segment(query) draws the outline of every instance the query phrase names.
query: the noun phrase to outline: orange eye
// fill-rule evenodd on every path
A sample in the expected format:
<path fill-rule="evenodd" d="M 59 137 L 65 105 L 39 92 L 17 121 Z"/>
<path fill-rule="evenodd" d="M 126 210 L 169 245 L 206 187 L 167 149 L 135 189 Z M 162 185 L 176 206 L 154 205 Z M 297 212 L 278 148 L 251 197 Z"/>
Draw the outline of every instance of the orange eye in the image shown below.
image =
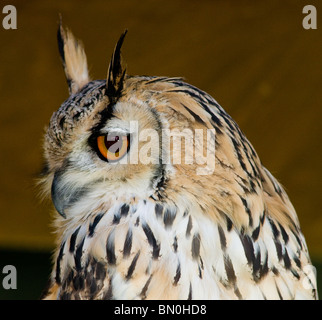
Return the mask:
<path fill-rule="evenodd" d="M 98 149 L 102 157 L 108 161 L 109 162 L 114 162 L 119 160 L 126 154 L 129 149 L 129 136 L 123 135 L 119 135 L 107 134 L 109 135 L 98 136 L 97 139 L 97 143 Z"/>

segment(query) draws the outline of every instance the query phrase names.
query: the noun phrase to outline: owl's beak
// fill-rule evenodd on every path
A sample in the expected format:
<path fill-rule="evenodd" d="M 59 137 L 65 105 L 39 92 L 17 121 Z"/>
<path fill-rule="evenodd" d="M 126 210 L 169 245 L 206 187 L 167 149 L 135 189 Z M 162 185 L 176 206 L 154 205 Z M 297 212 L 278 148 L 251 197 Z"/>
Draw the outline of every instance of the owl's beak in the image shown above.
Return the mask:
<path fill-rule="evenodd" d="M 62 217 L 66 219 L 66 211 L 70 206 L 78 201 L 80 197 L 86 193 L 87 189 L 83 187 L 71 187 L 68 183 L 64 183 L 61 172 L 57 171 L 54 176 L 51 189 L 51 195 L 53 203 L 57 211 Z"/>
<path fill-rule="evenodd" d="M 66 218 L 65 210 L 66 204 L 67 203 L 66 198 L 59 188 L 59 184 L 60 176 L 58 172 L 56 172 L 54 176 L 53 183 L 52 181 L 51 194 L 52 200 L 55 207 L 58 212 L 62 217 Z"/>

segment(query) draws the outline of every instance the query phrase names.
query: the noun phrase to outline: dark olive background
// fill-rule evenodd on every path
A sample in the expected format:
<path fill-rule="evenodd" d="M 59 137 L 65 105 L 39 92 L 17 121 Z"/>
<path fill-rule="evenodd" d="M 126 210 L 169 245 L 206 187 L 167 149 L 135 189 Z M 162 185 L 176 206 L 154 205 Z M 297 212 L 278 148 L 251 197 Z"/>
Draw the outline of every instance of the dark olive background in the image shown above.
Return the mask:
<path fill-rule="evenodd" d="M 38 298 L 50 272 L 50 253 L 53 247 L 53 239 L 50 215 L 51 205 L 49 201 L 41 202 L 35 182 L 42 166 L 42 137 L 51 115 L 69 95 L 57 49 L 56 36 L 59 14 L 63 16 L 63 21 L 85 45 L 92 79 L 105 79 L 109 60 L 116 41 L 125 28 L 129 30 L 123 49 L 123 55 L 128 67 L 128 74 L 182 76 L 190 83 L 211 94 L 237 122 L 255 148 L 263 163 L 285 187 L 297 211 L 312 259 L 318 267 L 322 261 L 322 216 L 321 212 L 322 162 L 321 142 L 322 124 L 322 3 L 318 1 L 287 0 L 255 1 L 238 0 L 194 1 L 163 0 L 87 1 L 6 1 L 0 3 L 0 21 L 6 15 L 1 13 L 6 4 L 16 5 L 17 13 L 17 30 L 4 30 L 0 24 L 0 201 L 0 298 L 31 299 Z M 18 275 L 18 290 L 2 290 L 2 267 L 8 264 L 16 265 Z M 315 5 L 318 13 L 317 30 L 305 30 L 302 26 L 303 15 L 302 10 L 306 4 Z"/>

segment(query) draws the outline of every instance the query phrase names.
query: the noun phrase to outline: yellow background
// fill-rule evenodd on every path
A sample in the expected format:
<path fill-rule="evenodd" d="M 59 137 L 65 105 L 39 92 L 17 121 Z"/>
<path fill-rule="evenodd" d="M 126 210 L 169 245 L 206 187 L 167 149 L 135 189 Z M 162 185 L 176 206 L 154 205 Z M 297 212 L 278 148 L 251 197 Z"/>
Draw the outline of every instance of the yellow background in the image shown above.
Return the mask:
<path fill-rule="evenodd" d="M 285 187 L 297 211 L 312 258 L 322 260 L 322 216 L 321 212 L 322 162 L 321 152 L 322 116 L 322 2 L 310 0 L 308 4 L 315 4 L 318 12 L 318 30 L 303 30 L 302 23 L 304 16 L 302 10 L 308 1 L 279 0 L 263 1 L 163 1 L 97 1 L 12 1 L 0 2 L 1 10 L 5 4 L 15 5 L 17 10 L 17 30 L 5 30 L 0 26 L 0 225 L 0 248 L 13 249 L 48 250 L 54 246 L 50 225 L 50 202 L 41 203 L 35 183 L 42 166 L 42 135 L 51 115 L 69 95 L 61 65 L 56 42 L 56 33 L 60 12 L 63 17 L 63 21 L 85 45 L 92 79 L 104 79 L 115 41 L 126 27 L 129 31 L 123 49 L 123 55 L 127 63 L 129 75 L 152 75 L 183 76 L 190 83 L 211 94 L 237 122 L 255 148 L 263 163 Z"/>

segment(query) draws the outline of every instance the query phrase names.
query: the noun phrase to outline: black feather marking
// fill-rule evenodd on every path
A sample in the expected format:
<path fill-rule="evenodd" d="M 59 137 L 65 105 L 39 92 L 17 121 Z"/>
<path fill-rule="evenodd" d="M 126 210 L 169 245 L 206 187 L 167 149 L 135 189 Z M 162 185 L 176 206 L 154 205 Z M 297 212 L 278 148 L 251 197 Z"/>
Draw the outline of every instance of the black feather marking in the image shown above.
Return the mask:
<path fill-rule="evenodd" d="M 126 276 L 126 280 L 129 280 L 132 276 L 136 266 L 136 264 L 138 260 L 140 254 L 140 250 L 139 250 L 134 257 L 128 269 L 127 275 Z"/>
<path fill-rule="evenodd" d="M 237 286 L 236 281 L 237 279 L 232 262 L 229 256 L 225 254 L 224 259 L 225 268 L 226 272 L 228 281 L 231 287 L 234 288 L 234 292 L 238 299 L 242 300 L 242 296 Z"/>
<path fill-rule="evenodd" d="M 126 217 L 129 211 L 129 205 L 127 204 L 123 204 L 121 208 L 120 212 L 121 218 L 122 216 Z"/>
<path fill-rule="evenodd" d="M 176 216 L 176 208 L 174 211 L 169 209 L 166 209 L 164 213 L 164 216 L 163 221 L 165 225 L 166 228 L 172 226 L 174 220 Z"/>
<path fill-rule="evenodd" d="M 204 123 L 204 121 L 195 113 L 189 108 L 185 105 L 182 102 L 181 104 L 191 115 L 196 121 L 200 123 Z"/>
<path fill-rule="evenodd" d="M 285 252 L 283 256 L 284 264 L 284 265 L 286 269 L 290 269 L 291 267 L 291 262 L 287 251 L 285 248 Z"/>
<path fill-rule="evenodd" d="M 176 85 L 176 87 L 186 89 L 187 92 L 185 93 L 192 95 L 195 99 L 203 101 L 208 101 L 207 98 L 209 95 L 200 89 L 190 84 L 183 81 L 185 79 L 181 78 L 170 78 L 169 81 L 170 82 Z"/>
<path fill-rule="evenodd" d="M 214 111 L 211 110 L 208 106 L 206 102 L 203 98 L 205 94 L 204 92 L 199 89 L 188 84 L 183 85 L 187 88 L 174 89 L 170 91 L 173 92 L 177 92 L 186 94 L 190 96 L 201 105 L 203 109 L 210 115 L 217 133 L 222 135 L 222 131 L 218 128 L 224 127 L 221 121 L 217 116 Z M 197 117 L 202 121 L 200 117 L 198 115 Z"/>
<path fill-rule="evenodd" d="M 202 279 L 202 272 L 201 267 L 202 266 L 198 265 L 198 270 L 199 274 L 198 274 L 200 279 Z"/>
<path fill-rule="evenodd" d="M 65 74 L 69 90 L 71 92 L 72 83 L 72 79 L 68 77 L 68 75 L 66 71 L 66 64 L 64 48 L 65 42 L 65 33 L 62 26 L 62 22 L 60 18 L 59 28 L 58 26 L 57 36 L 58 48 L 61 59 Z"/>
<path fill-rule="evenodd" d="M 224 252 L 226 249 L 226 244 L 227 246 L 225 234 L 221 226 L 219 225 L 218 224 L 218 229 L 219 237 L 221 245 L 221 248 Z"/>
<path fill-rule="evenodd" d="M 243 298 L 237 286 L 238 285 L 235 285 L 234 290 L 235 295 L 236 295 L 239 300 L 243 300 Z"/>
<path fill-rule="evenodd" d="M 166 77 L 162 77 L 154 76 L 145 83 L 150 84 L 158 82 L 160 82 L 170 79 Z"/>
<path fill-rule="evenodd" d="M 89 228 L 89 237 L 92 237 L 94 235 L 95 229 L 98 224 L 104 215 L 105 214 L 101 213 L 97 215 L 96 215 L 93 222 L 94 223 L 90 223 Z"/>
<path fill-rule="evenodd" d="M 159 179 L 155 188 L 158 199 L 160 199 L 164 198 L 164 191 L 166 187 L 168 180 L 165 169 L 164 170 L 165 165 L 163 164 L 162 163 L 161 154 L 160 157 L 160 162 L 162 165 L 156 170 L 161 173 L 157 176 L 154 177 Z M 154 181 L 154 180 L 150 182 L 153 183 Z"/>
<path fill-rule="evenodd" d="M 287 244 L 289 240 L 289 237 L 282 225 L 279 223 L 279 226 L 281 231 L 282 237 L 284 241 L 285 244 Z"/>
<path fill-rule="evenodd" d="M 281 261 L 283 257 L 282 250 L 282 246 L 280 242 L 281 241 L 275 240 L 274 242 L 276 249 L 277 256 L 279 261 Z"/>
<path fill-rule="evenodd" d="M 131 251 L 132 245 L 132 238 L 133 234 L 131 229 L 129 229 L 126 235 L 123 249 L 123 257 L 125 258 L 129 256 Z"/>
<path fill-rule="evenodd" d="M 192 300 L 192 285 L 190 282 L 189 291 L 189 292 L 187 300 Z"/>
<path fill-rule="evenodd" d="M 73 116 L 73 121 L 76 122 L 78 121 L 83 114 L 82 110 L 81 112 L 74 113 L 76 114 Z M 86 108 L 90 107 L 87 105 L 82 106 L 85 108 Z"/>
<path fill-rule="evenodd" d="M 271 226 L 272 232 L 275 239 L 276 241 L 278 238 L 280 233 L 278 229 L 272 219 L 268 218 L 269 222 Z"/>
<path fill-rule="evenodd" d="M 177 252 L 178 246 L 178 240 L 176 235 L 174 238 L 173 246 L 174 252 Z"/>
<path fill-rule="evenodd" d="M 240 144 L 236 141 L 234 137 L 231 137 L 231 140 L 234 146 L 235 151 L 238 158 L 238 160 L 242 168 L 246 174 L 250 177 L 251 177 L 250 173 L 248 171 L 244 162 L 244 160 L 239 148 L 240 148 Z"/>
<path fill-rule="evenodd" d="M 260 216 L 260 221 L 261 225 L 263 225 L 265 220 L 266 215 L 266 211 L 264 208 L 264 210 L 261 217 Z"/>
<path fill-rule="evenodd" d="M 253 226 L 253 222 L 252 215 L 247 203 L 246 199 L 244 199 L 244 198 L 240 196 L 240 198 L 242 202 L 246 212 L 248 214 L 249 218 L 249 226 L 251 227 Z"/>
<path fill-rule="evenodd" d="M 142 227 L 145 234 L 147 238 L 148 242 L 153 249 L 153 254 L 152 252 L 153 259 L 158 259 L 160 250 L 160 244 L 158 244 L 156 240 L 152 231 L 148 225 L 149 224 L 143 224 Z"/>
<path fill-rule="evenodd" d="M 141 299 L 144 300 L 146 299 L 146 294 L 149 286 L 152 279 L 152 275 L 151 274 L 149 278 L 142 289 L 141 293 L 140 294 Z"/>
<path fill-rule="evenodd" d="M 258 227 L 253 230 L 252 234 L 252 238 L 255 242 L 257 240 L 259 235 L 260 229 L 260 225 L 258 225 Z"/>
<path fill-rule="evenodd" d="M 179 260 L 178 263 L 175 276 L 174 277 L 173 285 L 176 286 L 178 283 L 180 279 L 181 275 L 181 266 Z"/>
<path fill-rule="evenodd" d="M 60 263 L 63 257 L 64 253 L 63 253 L 65 245 L 65 242 L 63 242 L 60 248 L 60 249 L 56 262 L 56 273 L 55 280 L 57 284 L 61 284 L 61 279 L 60 274 L 61 272 L 60 267 Z"/>
<path fill-rule="evenodd" d="M 236 275 L 233 266 L 232 262 L 228 255 L 225 255 L 224 258 L 224 263 L 227 276 L 228 282 L 232 284 L 233 286 L 236 282 Z"/>
<path fill-rule="evenodd" d="M 107 238 L 106 244 L 106 248 L 107 260 L 110 265 L 114 265 L 116 264 L 115 247 L 115 235 L 114 230 L 110 232 Z"/>
<path fill-rule="evenodd" d="M 205 100 L 204 97 L 206 94 L 201 90 L 189 84 L 185 83 L 183 88 L 171 90 L 171 92 L 180 92 L 186 94 L 190 96 L 200 104 L 211 117 L 214 123 L 216 123 L 218 127 L 222 127 L 223 126 L 221 122 L 214 112 L 210 110 L 206 103 L 206 101 L 209 102 L 207 99 Z M 180 86 L 181 88 L 182 86 L 183 82 Z"/>
<path fill-rule="evenodd" d="M 231 219 L 225 214 L 226 222 L 227 226 L 227 230 L 228 232 L 232 230 L 233 224 Z"/>
<path fill-rule="evenodd" d="M 272 266 L 271 269 L 274 274 L 274 275 L 279 276 L 279 272 L 277 268 L 274 266 Z"/>
<path fill-rule="evenodd" d="M 191 249 L 193 259 L 198 259 L 198 258 L 200 254 L 200 236 L 197 232 L 196 234 L 194 234 L 192 242 Z"/>
<path fill-rule="evenodd" d="M 69 250 L 72 254 L 74 252 L 75 248 L 76 241 L 79 230 L 80 230 L 81 226 L 79 226 L 73 233 L 70 239 L 70 243 Z"/>
<path fill-rule="evenodd" d="M 83 252 L 83 246 L 85 241 L 85 237 L 84 237 L 77 247 L 76 252 L 74 257 L 76 270 L 79 272 L 82 268 L 81 264 L 81 260 Z"/>
<path fill-rule="evenodd" d="M 252 266 L 255 261 L 255 257 L 253 243 L 251 239 L 248 235 L 240 235 L 240 238 L 244 249 L 245 255 L 247 259 L 249 265 Z"/>
<path fill-rule="evenodd" d="M 187 216 L 189 212 L 188 209 L 185 209 L 184 214 L 183 212 L 183 217 L 186 217 Z"/>
<path fill-rule="evenodd" d="M 300 270 L 301 268 L 301 263 L 300 259 L 296 256 L 294 256 L 293 259 L 296 265 Z"/>
<path fill-rule="evenodd" d="M 163 212 L 163 206 L 161 204 L 157 203 L 155 206 L 155 213 L 157 217 L 161 217 Z"/>
<path fill-rule="evenodd" d="M 65 115 L 64 117 L 63 115 L 59 121 L 59 123 L 58 123 L 61 130 L 65 129 L 64 128 L 64 124 L 66 119 Z"/>
<path fill-rule="evenodd" d="M 296 277 L 298 281 L 300 278 L 300 276 L 297 271 L 293 268 L 290 269 L 290 270 L 294 276 L 295 277 Z"/>
<path fill-rule="evenodd" d="M 192 219 L 190 215 L 189 215 L 186 231 L 186 237 L 189 237 L 191 232 L 192 226 Z"/>
<path fill-rule="evenodd" d="M 298 243 L 301 250 L 303 249 L 302 244 L 302 243 L 297 232 L 297 230 L 295 231 L 296 230 L 292 230 L 292 232 L 296 239 Z"/>
<path fill-rule="evenodd" d="M 200 255 L 200 265 L 202 270 L 204 270 L 204 264 L 202 259 Z"/>
<path fill-rule="evenodd" d="M 117 100 L 120 96 L 123 88 L 123 84 L 125 76 L 126 69 L 122 66 L 121 59 L 121 48 L 125 37 L 127 32 L 126 29 L 120 37 L 115 47 L 110 63 L 109 67 L 108 72 L 105 95 L 107 95 L 110 101 L 110 103 L 115 104 Z"/>
<path fill-rule="evenodd" d="M 182 93 L 188 95 L 198 102 L 201 101 L 200 97 L 199 95 L 188 88 L 185 88 L 183 87 L 179 89 L 171 89 L 170 92 L 175 92 Z M 185 83 L 184 85 L 186 85 Z M 182 84 L 181 85 L 182 87 Z"/>
<path fill-rule="evenodd" d="M 250 185 L 250 189 L 251 193 L 253 193 L 257 194 L 257 192 L 255 188 L 256 188 L 256 186 L 254 182 L 252 181 L 254 180 L 249 180 Z"/>
<path fill-rule="evenodd" d="M 112 223 L 114 224 L 118 224 L 120 222 L 121 216 L 120 217 L 119 213 L 115 214 L 114 214 Z"/>
<path fill-rule="evenodd" d="M 221 120 L 216 116 L 214 112 L 211 112 L 211 111 L 207 105 L 207 104 L 201 101 L 198 102 L 202 105 L 201 106 L 211 115 L 212 122 L 216 124 L 215 129 L 216 127 L 216 132 L 219 132 L 217 133 L 222 134 L 222 131 L 218 128 L 222 128 L 223 126 Z"/>
<path fill-rule="evenodd" d="M 248 183 L 246 182 L 239 182 L 236 178 L 235 180 L 237 183 L 242 189 L 245 194 L 247 194 L 251 193 L 249 189 L 248 188 L 244 183 Z"/>

